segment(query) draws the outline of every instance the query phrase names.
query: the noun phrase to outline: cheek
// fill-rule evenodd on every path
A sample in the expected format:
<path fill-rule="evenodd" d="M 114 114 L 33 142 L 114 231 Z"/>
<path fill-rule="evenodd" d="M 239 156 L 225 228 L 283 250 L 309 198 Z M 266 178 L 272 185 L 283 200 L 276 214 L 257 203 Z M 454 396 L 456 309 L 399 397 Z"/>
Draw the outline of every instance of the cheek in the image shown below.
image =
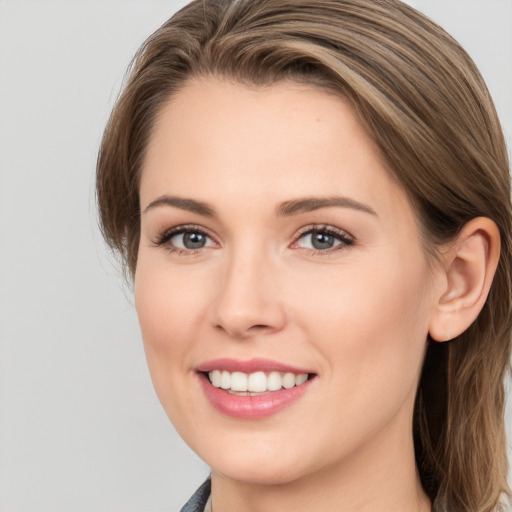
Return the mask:
<path fill-rule="evenodd" d="M 343 401 L 360 394 L 399 400 L 415 388 L 420 370 L 427 337 L 430 310 L 428 270 L 423 258 L 418 256 L 403 264 L 401 258 L 381 258 L 378 265 L 366 264 L 359 267 L 352 266 L 345 272 L 336 267 L 327 278 L 322 280 L 323 286 L 312 286 L 318 280 L 312 275 L 295 294 L 303 299 L 298 305 L 299 312 L 296 316 L 303 330 L 308 331 L 308 338 L 315 341 L 321 357 L 325 362 L 328 374 L 336 383 L 334 387 Z"/>
<path fill-rule="evenodd" d="M 366 266 L 364 272 L 351 271 L 342 277 L 333 274 L 323 287 L 315 287 L 315 293 L 299 293 L 308 300 L 303 302 L 300 315 L 301 329 L 307 331 L 309 340 L 315 343 L 324 372 L 323 379 L 328 399 L 315 416 L 318 428 L 323 428 L 326 437 L 331 440 L 325 455 L 326 459 L 346 451 L 348 447 L 361 445 L 387 425 L 405 425 L 402 435 L 407 437 L 410 427 L 410 421 L 425 349 L 428 326 L 427 274 L 423 267 L 409 268 L 405 265 L 386 265 L 386 273 L 382 271 L 386 261 L 382 261 L 382 266 L 376 267 Z"/>
<path fill-rule="evenodd" d="M 328 329 L 340 334 L 333 339 L 339 338 L 348 343 L 363 339 L 368 343 L 375 341 L 375 333 L 370 336 L 373 331 L 384 333 L 423 330 L 428 325 L 429 291 L 429 280 L 428 269 L 423 257 L 409 258 L 415 261 L 403 262 L 399 255 L 385 255 L 378 258 L 368 257 L 364 261 L 351 263 L 345 267 L 334 267 L 327 273 L 321 268 L 318 273 L 312 272 L 304 273 L 304 277 L 295 283 L 289 294 L 300 311 L 298 318 L 304 318 L 304 325 L 309 325 L 321 330 Z M 351 333 L 350 339 L 344 339 L 342 334 L 347 332 Z"/>
<path fill-rule="evenodd" d="M 186 267 L 170 267 L 164 264 L 157 258 L 140 255 L 135 280 L 135 303 L 145 342 L 160 350 L 178 345 L 173 341 L 186 339 L 188 332 L 192 332 L 196 325 L 208 292 L 204 284 L 203 276 L 197 276 Z"/>
<path fill-rule="evenodd" d="M 135 303 L 141 329 L 147 361 L 155 389 L 167 412 L 175 408 L 177 399 L 173 392 L 178 386 L 182 375 L 192 372 L 191 352 L 198 337 L 207 290 L 197 281 L 192 281 L 186 272 L 171 271 L 150 261 L 146 261 L 143 254 L 139 259 L 135 281 Z"/>

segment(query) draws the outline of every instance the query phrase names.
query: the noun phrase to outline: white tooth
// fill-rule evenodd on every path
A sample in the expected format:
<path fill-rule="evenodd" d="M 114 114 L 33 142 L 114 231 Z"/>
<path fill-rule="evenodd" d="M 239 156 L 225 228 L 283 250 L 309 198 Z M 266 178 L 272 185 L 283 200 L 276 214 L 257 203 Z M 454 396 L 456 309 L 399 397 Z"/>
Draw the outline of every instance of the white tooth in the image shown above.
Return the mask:
<path fill-rule="evenodd" d="M 281 374 L 278 372 L 272 372 L 268 375 L 267 380 L 267 390 L 270 391 L 276 391 L 281 389 L 282 385 L 282 381 Z"/>
<path fill-rule="evenodd" d="M 298 374 L 296 377 L 295 382 L 298 387 L 300 385 L 307 381 L 308 377 L 308 374 Z"/>
<path fill-rule="evenodd" d="M 248 391 L 253 392 L 263 392 L 267 390 L 267 378 L 264 372 L 260 371 L 261 372 L 256 372 L 249 375 L 247 387 Z"/>
<path fill-rule="evenodd" d="M 247 375 L 241 372 L 233 372 L 231 375 L 231 390 L 236 391 L 247 391 Z"/>
<path fill-rule="evenodd" d="M 295 374 L 291 373 L 287 373 L 283 376 L 282 381 L 283 387 L 287 389 L 293 388 L 295 385 Z"/>
<path fill-rule="evenodd" d="M 218 388 L 221 387 L 222 375 L 222 373 L 218 370 L 214 370 L 210 372 L 209 373 L 209 377 L 211 382 L 213 386 Z"/>
<path fill-rule="evenodd" d="M 220 387 L 223 389 L 230 389 L 231 387 L 231 375 L 230 373 L 226 371 L 222 371 Z"/>

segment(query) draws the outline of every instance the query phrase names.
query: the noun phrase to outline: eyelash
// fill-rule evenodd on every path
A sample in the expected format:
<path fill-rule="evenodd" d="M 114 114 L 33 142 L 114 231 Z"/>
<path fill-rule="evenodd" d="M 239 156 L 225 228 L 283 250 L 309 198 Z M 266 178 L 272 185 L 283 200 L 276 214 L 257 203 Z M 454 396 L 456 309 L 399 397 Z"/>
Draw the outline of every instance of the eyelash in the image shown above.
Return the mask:
<path fill-rule="evenodd" d="M 204 228 L 196 225 L 182 225 L 174 227 L 163 232 L 157 239 L 153 241 L 154 245 L 159 247 L 163 247 L 170 252 L 179 255 L 191 255 L 198 254 L 202 248 L 196 249 L 179 248 L 167 243 L 175 236 L 187 233 L 194 233 L 203 235 L 212 240 L 212 238 Z"/>
<path fill-rule="evenodd" d="M 294 249 L 300 249 L 297 245 L 298 241 L 311 234 L 318 233 L 333 237 L 341 243 L 330 248 L 324 250 L 303 248 L 307 255 L 314 255 L 327 256 L 339 250 L 345 249 L 355 244 L 355 240 L 353 236 L 342 230 L 328 225 L 313 225 L 302 228 L 297 235 L 290 247 Z M 179 255 L 193 255 L 198 254 L 203 247 L 196 249 L 186 249 L 173 246 L 169 242 L 172 238 L 178 235 L 188 233 L 194 233 L 203 235 L 211 240 L 214 240 L 205 229 L 200 226 L 194 225 L 184 225 L 174 227 L 165 231 L 153 242 L 155 246 L 164 247 L 170 252 Z"/>
<path fill-rule="evenodd" d="M 313 225 L 301 229 L 292 244 L 292 247 L 298 243 L 298 241 L 302 239 L 306 236 L 314 233 L 318 233 L 331 236 L 341 243 L 331 248 L 323 250 L 315 249 L 302 248 L 306 253 L 308 255 L 313 255 L 328 256 L 337 251 L 342 250 L 354 245 L 355 241 L 354 237 L 345 231 L 328 225 Z"/>

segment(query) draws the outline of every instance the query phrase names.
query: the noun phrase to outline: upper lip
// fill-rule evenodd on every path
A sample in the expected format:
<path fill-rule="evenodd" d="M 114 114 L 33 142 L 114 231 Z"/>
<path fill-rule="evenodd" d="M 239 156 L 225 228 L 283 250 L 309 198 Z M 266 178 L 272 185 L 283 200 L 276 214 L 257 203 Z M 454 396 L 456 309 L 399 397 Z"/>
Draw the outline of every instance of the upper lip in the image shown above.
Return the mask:
<path fill-rule="evenodd" d="M 311 373 L 315 373 L 310 370 L 296 367 L 276 361 L 262 358 L 256 358 L 248 360 L 240 360 L 229 358 L 219 358 L 201 363 L 195 370 L 199 372 L 209 372 L 214 370 L 218 370 L 232 372 L 236 371 L 249 374 L 259 371 L 268 372 L 276 371 L 279 372 L 300 374 Z"/>

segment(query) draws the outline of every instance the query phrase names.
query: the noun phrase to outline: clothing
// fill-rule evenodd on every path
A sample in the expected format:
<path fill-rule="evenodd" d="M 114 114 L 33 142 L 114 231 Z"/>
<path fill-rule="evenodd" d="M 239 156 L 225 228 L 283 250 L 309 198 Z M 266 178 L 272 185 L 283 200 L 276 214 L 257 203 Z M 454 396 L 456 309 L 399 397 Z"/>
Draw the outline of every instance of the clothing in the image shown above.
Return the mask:
<path fill-rule="evenodd" d="M 209 477 L 199 488 L 181 510 L 180 512 L 211 512 L 211 502 L 210 498 L 211 490 L 211 481 Z"/>
<path fill-rule="evenodd" d="M 204 512 L 212 512 L 212 500 L 211 493 L 210 495 L 204 509 Z"/>

